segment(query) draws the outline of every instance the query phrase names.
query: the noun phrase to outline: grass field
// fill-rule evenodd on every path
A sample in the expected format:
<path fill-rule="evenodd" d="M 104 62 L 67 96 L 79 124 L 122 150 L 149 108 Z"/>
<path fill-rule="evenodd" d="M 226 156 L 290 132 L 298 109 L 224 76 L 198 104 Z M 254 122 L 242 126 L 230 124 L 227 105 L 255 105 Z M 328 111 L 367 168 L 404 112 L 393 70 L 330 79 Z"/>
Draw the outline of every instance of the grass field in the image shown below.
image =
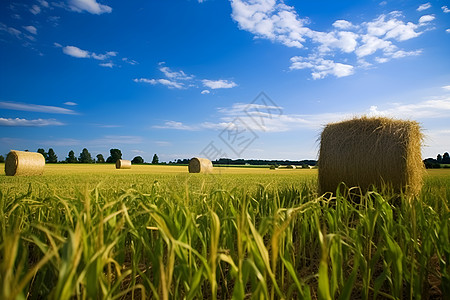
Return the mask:
<path fill-rule="evenodd" d="M 317 170 L 302 169 L 216 168 L 212 175 L 188 174 L 186 166 L 135 166 L 128 170 L 116 170 L 113 165 L 47 165 L 43 176 L 27 177 L 8 177 L 3 174 L 4 165 L 0 166 L 0 299 L 143 299 L 147 298 L 162 299 L 282 299 L 443 299 L 450 294 L 450 252 L 449 229 L 450 169 L 427 170 L 421 195 L 414 199 L 383 192 L 372 192 L 357 198 L 355 189 L 328 199 L 317 195 Z"/>

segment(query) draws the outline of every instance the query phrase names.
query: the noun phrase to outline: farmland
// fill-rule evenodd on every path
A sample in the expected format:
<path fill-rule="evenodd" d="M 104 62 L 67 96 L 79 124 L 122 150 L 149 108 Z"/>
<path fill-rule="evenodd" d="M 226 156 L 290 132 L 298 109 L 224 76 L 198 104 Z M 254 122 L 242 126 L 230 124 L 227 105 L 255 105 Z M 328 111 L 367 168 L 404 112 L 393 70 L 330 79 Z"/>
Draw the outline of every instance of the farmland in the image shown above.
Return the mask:
<path fill-rule="evenodd" d="M 48 165 L 43 176 L 27 177 L 8 177 L 0 173 L 0 299 L 31 298 L 70 299 L 74 298 L 138 299 L 151 297 L 157 299 L 230 299 L 269 298 L 302 299 L 367 299 L 378 298 L 395 299 L 442 298 L 450 293 L 450 254 L 449 229 L 450 169 L 428 170 L 420 197 L 413 199 L 392 195 L 389 191 L 371 192 L 360 197 L 354 189 L 330 198 L 317 196 L 317 170 L 271 170 L 264 168 L 215 168 L 213 174 L 188 174 L 186 166 L 161 166 L 137 165 L 127 170 L 116 170 L 113 165 Z"/>

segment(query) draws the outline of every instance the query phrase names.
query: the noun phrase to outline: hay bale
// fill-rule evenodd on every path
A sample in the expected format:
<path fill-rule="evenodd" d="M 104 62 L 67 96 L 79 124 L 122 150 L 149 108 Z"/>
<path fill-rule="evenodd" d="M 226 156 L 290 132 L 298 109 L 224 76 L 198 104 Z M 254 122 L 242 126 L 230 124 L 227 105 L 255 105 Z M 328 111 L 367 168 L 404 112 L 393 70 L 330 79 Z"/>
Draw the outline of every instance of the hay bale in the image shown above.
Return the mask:
<path fill-rule="evenodd" d="M 391 188 L 396 192 L 403 192 L 409 194 L 416 194 L 421 190 L 424 167 L 421 156 L 421 147 L 423 139 L 419 124 L 413 121 L 396 120 L 382 117 L 361 117 L 346 121 L 328 124 L 322 132 L 320 140 L 320 149 L 318 162 L 319 174 L 319 191 L 322 195 L 327 192 L 335 193 L 339 183 L 344 182 L 348 187 L 359 186 L 363 192 L 367 191 L 372 185 L 379 190 L 387 186 Z"/>
<path fill-rule="evenodd" d="M 35 152 L 29 152 L 23 151 L 11 150 L 8 154 L 5 161 L 5 172 L 6 176 L 25 175 L 42 175 L 44 171 L 45 163 L 45 159 L 43 155 L 39 153 Z"/>
<path fill-rule="evenodd" d="M 190 160 L 188 167 L 189 173 L 208 173 L 212 172 L 213 168 L 212 162 L 208 159 L 195 157 Z"/>
<path fill-rule="evenodd" d="M 286 168 L 289 169 L 296 169 L 296 166 L 294 165 L 287 165 Z"/>
<path fill-rule="evenodd" d="M 130 160 L 126 160 L 118 159 L 116 162 L 116 169 L 131 169 L 131 162 Z"/>

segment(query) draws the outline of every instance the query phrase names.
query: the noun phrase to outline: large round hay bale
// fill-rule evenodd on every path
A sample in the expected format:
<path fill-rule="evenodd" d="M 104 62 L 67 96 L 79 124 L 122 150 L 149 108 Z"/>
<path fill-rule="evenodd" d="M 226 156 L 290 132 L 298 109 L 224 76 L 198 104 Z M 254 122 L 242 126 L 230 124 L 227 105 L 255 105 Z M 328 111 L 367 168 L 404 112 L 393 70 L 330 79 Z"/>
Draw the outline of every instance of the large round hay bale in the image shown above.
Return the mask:
<path fill-rule="evenodd" d="M 45 163 L 45 158 L 41 153 L 12 150 L 8 153 L 5 162 L 5 172 L 6 176 L 25 175 L 42 175 L 44 171 Z"/>
<path fill-rule="evenodd" d="M 190 160 L 188 167 L 189 173 L 208 173 L 212 172 L 213 168 L 212 162 L 208 159 L 195 157 Z"/>
<path fill-rule="evenodd" d="M 421 149 L 423 138 L 419 124 L 414 121 L 395 120 L 390 118 L 376 117 L 372 118 L 364 117 L 336 123 L 327 124 L 321 135 L 318 164 L 319 172 L 319 190 L 321 194 L 328 192 L 334 193 L 341 182 L 345 183 L 349 187 L 359 186 L 364 193 L 372 186 L 380 190 L 388 186 L 396 192 L 403 192 L 409 194 L 416 194 L 421 190 L 424 168 L 421 156 Z"/>
<path fill-rule="evenodd" d="M 131 162 L 130 160 L 126 160 L 118 159 L 116 162 L 116 169 L 131 169 Z"/>

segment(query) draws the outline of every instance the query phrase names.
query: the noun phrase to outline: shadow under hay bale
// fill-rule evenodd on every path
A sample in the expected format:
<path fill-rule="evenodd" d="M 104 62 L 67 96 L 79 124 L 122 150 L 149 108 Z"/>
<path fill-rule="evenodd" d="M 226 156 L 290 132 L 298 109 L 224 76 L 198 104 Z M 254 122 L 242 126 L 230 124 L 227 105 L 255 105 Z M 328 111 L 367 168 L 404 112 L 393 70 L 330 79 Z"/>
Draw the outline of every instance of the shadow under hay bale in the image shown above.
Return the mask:
<path fill-rule="evenodd" d="M 411 195 L 418 194 L 422 186 L 422 178 L 424 170 L 421 155 L 421 148 L 423 137 L 418 123 L 413 121 L 407 121 L 378 117 L 371 118 L 363 117 L 337 123 L 332 123 L 327 125 L 322 132 L 320 140 L 320 149 L 318 163 L 319 194 L 323 194 L 328 192 L 335 193 L 337 188 L 342 182 L 349 187 L 359 187 L 363 193 L 373 187 L 379 190 L 388 188 L 397 193 L 403 193 Z"/>
<path fill-rule="evenodd" d="M 116 162 L 116 169 L 131 169 L 131 161 L 127 160 L 118 159 Z"/>
<path fill-rule="evenodd" d="M 5 162 L 5 172 L 6 176 L 31 175 L 42 175 L 44 171 L 45 163 L 45 158 L 41 153 L 12 150 L 8 153 Z"/>
<path fill-rule="evenodd" d="M 190 160 L 188 167 L 189 173 L 208 173 L 212 172 L 213 168 L 212 162 L 208 159 L 195 157 Z"/>

